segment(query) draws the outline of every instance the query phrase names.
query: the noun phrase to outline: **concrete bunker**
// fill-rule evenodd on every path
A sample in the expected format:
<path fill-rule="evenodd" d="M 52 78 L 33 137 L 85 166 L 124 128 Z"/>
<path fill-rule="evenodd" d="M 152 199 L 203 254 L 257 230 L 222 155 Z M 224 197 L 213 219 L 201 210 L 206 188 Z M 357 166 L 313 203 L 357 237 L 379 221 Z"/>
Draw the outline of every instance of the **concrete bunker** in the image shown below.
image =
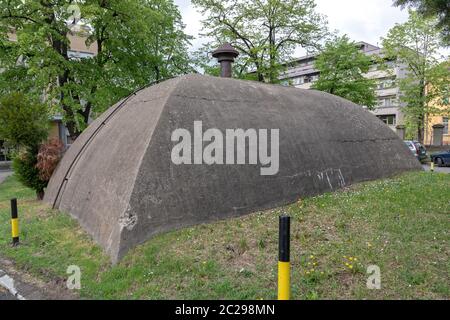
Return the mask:
<path fill-rule="evenodd" d="M 196 75 L 186 75 L 145 88 L 114 105 L 90 125 L 67 151 L 52 178 L 46 192 L 45 201 L 76 218 L 84 229 L 101 245 L 114 261 L 118 261 L 129 249 L 159 233 L 183 227 L 241 215 L 294 202 L 300 198 L 335 190 L 361 181 L 379 179 L 410 170 L 421 170 L 420 165 L 397 135 L 373 115 L 351 102 L 325 93 L 233 79 Z M 181 127 L 194 134 L 194 124 L 200 120 L 204 130 L 215 128 L 225 133 L 227 129 L 279 130 L 279 169 L 274 175 L 261 175 L 261 165 L 247 164 L 175 164 L 170 157 L 176 142 L 172 141 L 172 133 Z"/>

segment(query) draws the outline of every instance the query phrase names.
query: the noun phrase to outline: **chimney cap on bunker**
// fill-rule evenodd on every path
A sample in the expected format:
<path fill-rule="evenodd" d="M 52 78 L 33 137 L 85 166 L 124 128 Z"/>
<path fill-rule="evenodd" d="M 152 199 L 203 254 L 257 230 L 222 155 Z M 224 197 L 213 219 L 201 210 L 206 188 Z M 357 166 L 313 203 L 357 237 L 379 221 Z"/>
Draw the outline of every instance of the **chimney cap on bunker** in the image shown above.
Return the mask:
<path fill-rule="evenodd" d="M 224 44 L 214 51 L 212 52 L 212 56 L 217 59 L 220 64 L 221 68 L 221 77 L 230 78 L 232 75 L 232 66 L 231 66 L 234 61 L 234 60 L 239 54 L 239 52 L 228 43 L 224 43 Z"/>
<path fill-rule="evenodd" d="M 224 44 L 211 53 L 214 58 L 217 58 L 219 62 L 225 60 L 229 60 L 234 61 L 234 60 L 239 54 L 239 52 L 229 43 L 224 43 Z"/>

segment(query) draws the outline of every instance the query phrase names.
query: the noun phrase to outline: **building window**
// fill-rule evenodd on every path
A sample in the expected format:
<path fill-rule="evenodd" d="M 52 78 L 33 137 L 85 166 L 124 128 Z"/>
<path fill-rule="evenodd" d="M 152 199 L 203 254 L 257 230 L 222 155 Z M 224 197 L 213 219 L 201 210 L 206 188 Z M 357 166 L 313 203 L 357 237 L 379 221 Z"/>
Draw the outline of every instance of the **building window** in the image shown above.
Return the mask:
<path fill-rule="evenodd" d="M 443 117 L 444 133 L 444 134 L 448 135 L 449 133 L 449 118 L 447 117 Z"/>
<path fill-rule="evenodd" d="M 377 116 L 380 120 L 384 122 L 385 124 L 393 126 L 396 125 L 396 115 L 380 115 L 382 116 Z"/>
<path fill-rule="evenodd" d="M 312 77 L 310 76 L 305 76 L 304 79 L 304 83 L 308 83 L 312 82 Z"/>
<path fill-rule="evenodd" d="M 395 80 L 392 78 L 386 78 L 384 79 L 380 79 L 377 86 L 377 89 L 380 90 L 392 88 L 395 86 Z"/>
<path fill-rule="evenodd" d="M 296 85 L 302 84 L 302 78 L 300 77 L 295 78 L 293 80 L 293 84 Z"/>
<path fill-rule="evenodd" d="M 78 51 L 68 50 L 67 54 L 70 59 L 78 60 L 86 58 L 90 58 L 94 57 L 94 55 L 93 53 L 85 52 Z"/>
<path fill-rule="evenodd" d="M 383 97 L 378 99 L 378 106 L 381 107 L 395 107 L 398 105 L 398 101 L 396 97 L 397 96 L 391 96 L 387 97 Z"/>

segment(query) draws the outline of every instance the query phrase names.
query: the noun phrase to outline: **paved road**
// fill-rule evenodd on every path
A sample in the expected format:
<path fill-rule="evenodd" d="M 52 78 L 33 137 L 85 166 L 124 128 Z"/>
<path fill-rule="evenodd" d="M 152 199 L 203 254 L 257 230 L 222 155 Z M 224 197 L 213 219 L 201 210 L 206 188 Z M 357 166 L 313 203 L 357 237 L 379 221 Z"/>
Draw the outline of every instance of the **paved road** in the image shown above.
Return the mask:
<path fill-rule="evenodd" d="M 444 167 L 439 167 L 435 165 L 434 170 L 435 172 L 444 173 L 450 174 L 450 166 Z M 426 171 L 430 171 L 430 166 L 428 165 L 422 165 L 422 166 Z"/>
<path fill-rule="evenodd" d="M 12 175 L 12 171 L 8 170 L 0 170 L 0 183 L 2 183 L 6 178 L 7 177 L 11 175 Z"/>
<path fill-rule="evenodd" d="M 9 277 L 4 271 L 0 269 L 0 300 L 18 300 L 18 298 L 13 294 L 15 289 L 14 287 L 14 283 L 13 282 L 11 283 L 12 278 Z"/>
<path fill-rule="evenodd" d="M 5 288 L 1 287 L 0 288 L 0 300 L 17 300 L 13 295 L 8 292 Z"/>

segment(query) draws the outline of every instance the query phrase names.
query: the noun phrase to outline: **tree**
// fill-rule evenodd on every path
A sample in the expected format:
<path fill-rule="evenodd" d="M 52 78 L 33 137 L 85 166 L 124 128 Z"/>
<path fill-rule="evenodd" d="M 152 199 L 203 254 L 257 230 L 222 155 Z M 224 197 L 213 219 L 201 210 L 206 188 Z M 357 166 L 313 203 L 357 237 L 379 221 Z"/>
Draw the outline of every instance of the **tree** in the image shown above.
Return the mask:
<path fill-rule="evenodd" d="M 448 0 L 395 0 L 394 5 L 402 7 L 410 6 L 408 7 L 416 8 L 418 13 L 427 18 L 437 18 L 437 22 L 436 27 L 441 30 L 444 40 L 446 44 L 450 44 L 450 5 Z"/>
<path fill-rule="evenodd" d="M 45 105 L 33 101 L 21 93 L 15 93 L 2 97 L 0 100 L 0 139 L 7 141 L 10 145 L 15 147 L 20 146 L 32 146 L 37 145 L 47 138 L 48 134 L 48 129 L 49 117 Z"/>
<path fill-rule="evenodd" d="M 209 50 L 217 48 L 221 43 L 230 42 L 241 54 L 236 65 L 239 74 L 243 75 L 251 71 L 255 71 L 257 80 L 274 83 L 278 82 L 278 76 L 283 67 L 283 62 L 289 61 L 297 45 L 308 49 L 316 48 L 319 42 L 326 34 L 326 23 L 323 17 L 315 12 L 315 5 L 314 0 L 257 0 L 253 1 L 239 0 L 192 0 L 193 4 L 198 7 L 205 18 L 202 22 L 205 35 L 213 40 L 205 49 Z"/>
<path fill-rule="evenodd" d="M 436 19 L 424 19 L 417 13 L 410 10 L 410 15 L 408 21 L 402 24 L 398 24 L 389 31 L 387 36 L 383 41 L 384 52 L 386 56 L 397 60 L 397 63 L 405 68 L 405 76 L 397 80 L 398 82 L 401 94 L 400 99 L 406 105 L 401 109 L 405 115 L 406 125 L 409 130 L 414 130 L 417 138 L 420 142 L 423 142 L 425 121 L 429 115 L 438 115 L 444 110 L 436 107 L 435 101 L 448 93 L 449 73 L 448 63 L 441 63 L 439 57 L 439 51 L 441 43 L 441 34 L 435 29 Z"/>
<path fill-rule="evenodd" d="M 149 83 L 186 72 L 188 64 L 187 46 L 190 38 L 184 34 L 180 13 L 172 0 L 123 0 L 119 1 L 103 0 L 9 0 L 0 2 L 0 67 L 5 70 L 0 75 L 0 94 L 15 91 L 24 92 L 28 95 L 43 98 L 52 112 L 62 114 L 72 138 L 76 138 L 88 123 L 89 119 L 102 112 L 109 106 L 136 89 Z M 69 53 L 69 36 L 74 34 L 81 35 L 86 38 L 86 43 L 98 46 L 98 54 L 92 59 L 71 59 Z M 9 35 L 12 31 L 17 35 L 17 42 L 9 41 Z M 77 23 L 73 25 L 74 12 L 78 12 L 81 20 L 75 19 Z"/>
<path fill-rule="evenodd" d="M 324 49 L 319 55 L 315 61 L 315 67 L 320 73 L 319 79 L 313 84 L 312 88 L 340 96 L 355 103 L 372 109 L 376 105 L 375 84 L 374 80 L 366 78 L 364 74 L 368 72 L 372 62 L 371 58 L 360 51 L 355 42 L 349 40 L 348 36 L 343 36 L 333 41 L 327 42 Z"/>
<path fill-rule="evenodd" d="M 35 102 L 21 93 L 14 93 L 0 98 L 0 138 L 17 148 L 18 153 L 13 156 L 13 166 L 15 173 L 23 184 L 35 190 L 39 199 L 42 199 L 44 190 L 48 181 L 41 179 L 37 165 L 38 161 L 37 156 L 40 145 L 47 137 L 49 117 L 45 105 Z"/>

